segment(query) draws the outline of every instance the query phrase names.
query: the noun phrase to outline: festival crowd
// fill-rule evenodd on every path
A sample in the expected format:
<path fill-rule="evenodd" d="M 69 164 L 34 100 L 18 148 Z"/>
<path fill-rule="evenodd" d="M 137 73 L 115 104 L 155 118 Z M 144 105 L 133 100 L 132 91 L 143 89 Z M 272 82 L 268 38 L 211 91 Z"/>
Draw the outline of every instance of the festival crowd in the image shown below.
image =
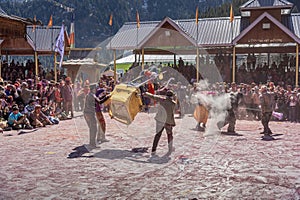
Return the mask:
<path fill-rule="evenodd" d="M 3 62 L 2 77 L 0 80 L 0 112 L 1 128 L 5 130 L 26 128 L 30 129 L 59 123 L 59 120 L 68 119 L 74 117 L 73 109 L 76 111 L 83 111 L 85 98 L 90 89 L 88 80 L 81 82 L 78 81 L 73 84 L 70 78 L 65 76 L 59 76 L 59 82 L 53 82 L 53 72 L 45 72 L 40 66 L 40 81 L 35 84 L 34 67 L 34 62 L 28 60 L 25 66 L 13 60 L 11 63 Z M 283 68 L 286 70 L 278 70 L 279 67 L 274 64 L 270 67 L 255 68 L 257 70 L 264 70 L 269 73 L 278 72 L 279 75 L 267 75 L 265 84 L 268 88 L 269 92 L 273 93 L 275 102 L 273 110 L 283 115 L 272 118 L 278 120 L 294 122 L 300 122 L 300 89 L 291 85 L 288 78 L 286 84 L 281 81 L 273 82 L 281 73 L 286 73 L 294 70 L 291 58 L 287 66 Z M 254 81 L 250 83 L 243 83 L 237 84 L 237 90 L 242 96 L 236 116 L 238 119 L 261 120 L 261 107 L 259 97 L 261 93 L 261 88 L 263 84 Z M 196 84 L 193 86 L 178 82 L 174 84 L 170 84 L 170 88 L 175 92 L 179 100 L 177 111 L 182 117 L 184 113 L 192 113 L 195 107 L 190 100 L 192 95 L 197 89 Z M 190 70 L 185 70 L 185 65 L 181 58 L 178 65 L 171 71 L 165 74 L 171 78 L 177 71 L 192 83 L 195 78 L 194 67 L 189 67 Z M 114 85 L 112 77 L 104 77 L 100 78 L 97 89 L 102 88 L 108 93 L 112 92 Z M 155 94 L 157 90 L 165 86 L 166 83 L 159 83 L 159 81 L 155 81 L 146 83 L 141 89 L 145 92 L 149 92 Z M 210 90 L 222 93 L 231 91 L 231 84 L 223 82 L 221 83 L 214 83 L 210 85 Z M 239 68 L 238 78 L 247 72 L 254 70 L 253 63 L 247 66 Z M 143 97 L 146 110 L 152 103 L 147 97 Z M 107 109 L 105 105 L 100 109 Z M 286 61 L 281 64 L 286 66 Z M 162 66 L 156 67 L 160 70 Z"/>

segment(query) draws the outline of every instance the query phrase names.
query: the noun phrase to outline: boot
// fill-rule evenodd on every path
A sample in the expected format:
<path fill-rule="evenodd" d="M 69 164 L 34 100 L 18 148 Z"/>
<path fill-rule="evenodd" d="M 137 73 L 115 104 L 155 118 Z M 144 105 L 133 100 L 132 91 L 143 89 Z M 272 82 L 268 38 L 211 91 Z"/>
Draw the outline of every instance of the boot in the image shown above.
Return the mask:
<path fill-rule="evenodd" d="M 168 143 L 168 153 L 166 154 L 170 154 L 174 151 L 173 142 L 174 141 Z"/>

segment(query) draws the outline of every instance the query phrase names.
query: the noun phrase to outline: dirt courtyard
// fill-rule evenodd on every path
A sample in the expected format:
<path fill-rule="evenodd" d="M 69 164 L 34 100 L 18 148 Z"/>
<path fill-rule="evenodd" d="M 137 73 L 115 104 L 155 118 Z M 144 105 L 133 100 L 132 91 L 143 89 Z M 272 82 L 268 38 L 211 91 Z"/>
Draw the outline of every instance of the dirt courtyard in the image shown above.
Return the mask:
<path fill-rule="evenodd" d="M 205 137 L 203 132 L 198 132 L 194 129 L 196 125 L 194 118 L 188 115 L 181 119 L 176 119 L 177 125 L 174 129 L 174 140 L 175 152 L 169 156 L 165 156 L 167 149 L 167 141 L 165 131 L 158 147 L 158 157 L 154 159 L 149 159 L 150 149 L 155 131 L 154 113 L 139 113 L 133 123 L 127 126 L 109 118 L 105 112 L 108 142 L 101 144 L 99 148 L 93 149 L 91 153 L 86 153 L 82 145 L 88 144 L 88 128 L 81 113 L 76 113 L 76 117 L 70 120 L 61 121 L 59 125 L 50 126 L 26 133 L 20 134 L 16 131 L 3 132 L 0 136 L 1 151 L 0 156 L 0 199 L 136 199 L 284 199 L 300 199 L 300 124 L 285 122 L 271 122 L 270 126 L 277 140 L 269 141 L 261 141 L 262 124 L 258 121 L 246 121 L 238 120 L 236 128 L 238 135 L 216 134 Z M 132 152 L 133 148 L 149 147 L 148 153 Z"/>

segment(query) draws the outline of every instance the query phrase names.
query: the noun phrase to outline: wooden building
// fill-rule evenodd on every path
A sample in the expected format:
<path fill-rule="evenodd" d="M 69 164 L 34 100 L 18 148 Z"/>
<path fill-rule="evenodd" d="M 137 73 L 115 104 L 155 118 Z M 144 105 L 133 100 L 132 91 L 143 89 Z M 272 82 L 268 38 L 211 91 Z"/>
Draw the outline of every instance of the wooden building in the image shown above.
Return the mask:
<path fill-rule="evenodd" d="M 285 54 L 295 57 L 295 66 L 293 78 L 293 83 L 298 86 L 299 70 L 299 55 L 300 33 L 300 13 L 292 13 L 295 5 L 285 0 L 251 0 L 240 6 L 241 16 L 235 16 L 232 21 L 229 16 L 227 17 L 198 19 L 174 20 L 167 17 L 161 21 L 152 21 L 140 22 L 140 26 L 138 29 L 136 22 L 131 22 L 125 23 L 115 35 L 106 47 L 113 50 L 132 50 L 137 53 L 142 55 L 142 67 L 143 65 L 143 54 L 173 54 L 176 62 L 176 55 L 185 54 L 191 54 L 201 58 L 211 56 L 216 57 L 220 55 L 227 58 L 226 62 L 222 61 L 223 64 L 221 73 L 227 74 L 226 81 L 236 81 L 238 64 L 237 60 L 241 55 L 246 56 L 248 55 L 257 56 L 265 55 L 267 61 L 265 61 L 270 67 L 270 55 L 276 53 L 281 57 Z M 205 63 L 201 62 L 201 59 L 196 59 L 196 65 L 198 73 Z"/>

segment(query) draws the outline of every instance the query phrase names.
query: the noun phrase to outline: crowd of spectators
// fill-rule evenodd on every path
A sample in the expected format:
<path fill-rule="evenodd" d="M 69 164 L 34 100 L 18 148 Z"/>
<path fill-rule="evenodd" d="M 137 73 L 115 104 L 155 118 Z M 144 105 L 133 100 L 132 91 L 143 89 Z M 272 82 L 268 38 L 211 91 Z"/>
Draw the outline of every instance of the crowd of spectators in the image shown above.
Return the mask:
<path fill-rule="evenodd" d="M 34 61 L 28 60 L 25 65 L 19 63 L 12 60 L 12 63 L 3 62 L 2 69 L 2 77 L 0 80 L 0 124 L 3 129 L 14 129 L 39 127 L 59 123 L 59 120 L 66 119 L 74 117 L 73 108 L 77 111 L 82 111 L 85 97 L 89 90 L 89 81 L 82 82 L 78 81 L 73 84 L 70 78 L 65 76 L 59 76 L 59 82 L 53 82 L 53 71 L 44 71 L 39 63 L 40 81 L 36 84 L 34 71 L 35 67 Z M 261 67 L 255 63 L 252 54 L 252 59 L 238 68 L 237 81 L 243 80 L 243 83 L 238 84 L 238 90 L 243 96 L 240 108 L 237 117 L 240 119 L 252 119 L 260 120 L 259 96 L 262 83 L 266 83 L 269 87 L 269 91 L 274 93 L 276 103 L 273 111 L 283 114 L 280 120 L 295 122 L 300 122 L 300 89 L 292 86 L 293 80 L 292 75 L 295 71 L 294 58 L 285 56 L 283 60 L 278 66 L 274 62 L 270 67 L 265 64 Z M 180 57 L 178 65 L 173 65 L 162 66 L 161 62 L 155 69 L 161 70 L 163 68 L 169 72 L 164 75 L 170 77 L 176 77 L 178 72 L 191 84 L 196 78 L 196 70 L 194 65 L 185 63 Z M 192 86 L 187 84 L 179 82 L 175 84 L 170 84 L 181 98 L 180 112 L 192 112 L 193 105 L 188 100 L 194 90 Z M 114 81 L 112 77 L 103 76 L 99 82 L 103 84 L 108 92 L 112 91 L 114 86 Z M 221 91 L 226 92 L 230 88 L 230 84 L 223 83 L 211 83 L 211 90 Z M 159 85 L 159 83 L 154 82 L 147 84 L 147 88 L 142 90 L 146 91 L 150 88 L 157 90 L 165 85 Z M 124 78 L 131 80 L 138 75 L 135 74 L 125 73 Z M 220 57 L 215 58 L 215 62 L 222 63 L 221 55 L 217 55 Z M 249 74 L 256 74 L 257 77 L 249 76 Z M 152 67 L 145 64 L 147 69 Z M 151 83 L 154 87 L 148 87 Z M 134 65 L 131 69 L 135 68 Z M 210 62 L 209 60 L 204 62 Z"/>
<path fill-rule="evenodd" d="M 1 76 L 3 80 L 8 80 L 12 82 L 14 82 L 18 79 L 24 80 L 27 79 L 35 79 L 35 62 L 34 62 L 30 59 L 28 59 L 25 63 L 21 62 L 21 63 L 12 59 L 12 60 L 9 64 L 5 59 L 2 63 Z M 53 69 L 51 70 L 44 68 L 40 62 L 38 62 L 38 71 L 40 79 L 40 80 L 45 79 L 49 81 L 54 79 L 55 74 Z M 61 72 L 57 72 L 57 76 L 60 77 Z"/>
<path fill-rule="evenodd" d="M 260 103 L 259 99 L 261 87 L 264 84 L 268 86 L 269 92 L 274 93 L 275 102 L 274 111 L 281 114 L 280 117 L 273 117 L 274 120 L 288 121 L 293 122 L 300 122 L 300 88 L 294 86 L 295 66 L 295 57 L 293 56 L 289 57 L 285 54 L 281 63 L 277 66 L 274 61 L 269 68 L 265 63 L 263 67 L 257 66 L 255 56 L 249 54 L 247 65 L 245 64 L 238 68 L 237 77 L 237 83 L 238 90 L 243 96 L 237 115 L 237 119 L 261 120 Z M 189 65 L 187 62 L 185 65 L 181 57 L 178 62 L 178 67 L 173 65 L 167 64 L 167 66 L 163 66 L 161 62 L 158 66 L 157 64 L 158 71 L 166 71 L 165 76 L 167 76 L 166 80 L 171 77 L 178 77 L 177 71 L 184 76 L 192 85 L 194 80 L 196 77 L 196 69 L 193 65 Z M 180 93 L 182 105 L 181 108 L 182 111 L 191 113 L 194 107 L 186 97 L 190 98 L 194 89 L 185 84 L 178 84 L 173 82 L 171 85 L 176 92 Z M 210 89 L 213 91 L 222 92 L 226 92 L 230 91 L 230 84 L 227 82 L 217 83 L 212 83 Z M 164 85 L 159 86 L 156 82 L 153 82 L 153 87 L 148 86 L 142 90 L 146 92 L 148 88 L 155 88 L 157 90 Z M 224 62 L 220 61 L 225 57 L 219 54 L 215 61 L 217 65 Z M 200 63 L 211 63 L 211 61 L 207 60 Z M 149 69 L 148 64 L 145 64 L 145 70 Z M 152 62 L 150 68 L 154 65 Z M 250 76 L 250 74 L 255 74 L 254 76 Z M 175 70 L 167 70 L 171 68 Z M 128 79 L 131 80 L 132 77 Z"/>

